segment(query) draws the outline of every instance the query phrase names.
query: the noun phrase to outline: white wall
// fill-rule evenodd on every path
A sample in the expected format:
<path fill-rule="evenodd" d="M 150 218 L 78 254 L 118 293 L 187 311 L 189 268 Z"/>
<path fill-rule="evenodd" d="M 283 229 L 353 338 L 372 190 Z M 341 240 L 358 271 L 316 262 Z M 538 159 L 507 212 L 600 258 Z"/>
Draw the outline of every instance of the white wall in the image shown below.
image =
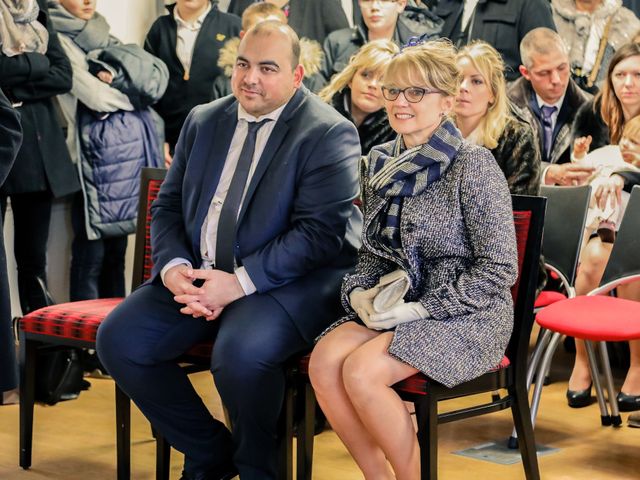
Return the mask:
<path fill-rule="evenodd" d="M 48 248 L 48 266 L 47 273 L 49 289 L 58 303 L 68 301 L 68 294 L 71 235 L 70 212 L 70 199 L 60 199 L 55 202 L 53 207 Z M 142 43 L 151 24 L 163 10 L 163 0 L 98 0 L 97 9 L 109 22 L 113 35 L 126 43 Z M 13 254 L 13 216 L 9 206 L 5 220 L 4 234 L 11 295 L 12 317 L 21 315 L 16 278 L 16 266 Z M 126 284 L 129 289 L 132 270 L 134 236 L 130 235 L 126 261 Z"/>

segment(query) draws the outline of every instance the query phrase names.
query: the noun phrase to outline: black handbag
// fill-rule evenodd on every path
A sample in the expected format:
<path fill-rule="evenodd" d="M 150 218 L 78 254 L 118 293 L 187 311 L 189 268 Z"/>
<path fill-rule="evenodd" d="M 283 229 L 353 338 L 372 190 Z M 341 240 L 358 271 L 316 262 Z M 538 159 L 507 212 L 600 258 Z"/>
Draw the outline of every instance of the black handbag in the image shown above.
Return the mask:
<path fill-rule="evenodd" d="M 83 374 L 83 367 L 77 349 L 68 347 L 45 346 L 38 348 L 36 364 L 35 395 L 35 400 L 50 405 L 54 405 L 60 401 L 69 400 L 77 398 L 84 387 Z"/>

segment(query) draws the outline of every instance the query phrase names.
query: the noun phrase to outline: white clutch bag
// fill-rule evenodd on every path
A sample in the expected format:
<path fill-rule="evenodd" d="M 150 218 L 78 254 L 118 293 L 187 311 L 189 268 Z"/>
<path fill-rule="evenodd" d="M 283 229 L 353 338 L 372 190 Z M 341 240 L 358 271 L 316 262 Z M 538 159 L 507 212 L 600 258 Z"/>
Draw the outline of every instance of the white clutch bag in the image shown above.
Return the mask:
<path fill-rule="evenodd" d="M 403 270 L 399 269 L 381 277 L 375 288 L 380 289 L 373 300 L 373 310 L 377 313 L 382 313 L 387 311 L 398 304 L 404 302 L 404 297 L 410 287 L 410 280 L 408 274 Z"/>

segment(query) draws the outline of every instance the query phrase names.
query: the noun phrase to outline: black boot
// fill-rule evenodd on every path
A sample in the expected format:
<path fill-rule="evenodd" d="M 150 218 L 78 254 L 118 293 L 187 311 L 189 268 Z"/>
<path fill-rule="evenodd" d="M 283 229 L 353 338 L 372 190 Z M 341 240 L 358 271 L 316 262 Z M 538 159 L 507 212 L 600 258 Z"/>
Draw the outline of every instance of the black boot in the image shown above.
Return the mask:
<path fill-rule="evenodd" d="M 20 274 L 19 276 L 18 284 L 19 290 L 20 302 L 23 315 L 25 315 L 37 309 L 52 305 L 56 303 L 48 290 L 45 280 L 39 276 L 30 276 L 27 278 L 20 278 Z"/>

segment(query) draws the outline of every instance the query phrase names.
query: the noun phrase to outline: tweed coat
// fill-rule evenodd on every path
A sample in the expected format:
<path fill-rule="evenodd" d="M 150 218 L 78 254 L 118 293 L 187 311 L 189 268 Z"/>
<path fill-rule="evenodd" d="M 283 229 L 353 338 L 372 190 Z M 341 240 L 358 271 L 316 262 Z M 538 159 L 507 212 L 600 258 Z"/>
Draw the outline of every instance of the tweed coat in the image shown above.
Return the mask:
<path fill-rule="evenodd" d="M 404 299 L 409 302 L 420 301 L 431 317 L 398 325 L 389 348 L 391 355 L 421 371 L 432 379 L 450 387 L 482 375 L 500 362 L 511 335 L 513 324 L 513 307 L 510 289 L 517 277 L 517 254 L 510 193 L 504 176 L 488 149 L 463 142 L 454 159 L 439 181 L 429 185 L 421 194 L 403 199 L 400 223 L 400 236 L 408 265 L 402 266 L 410 275 L 411 287 Z M 342 303 L 348 314 L 333 324 L 330 328 L 357 318 L 348 301 L 348 295 L 355 287 L 372 288 L 381 276 L 399 268 L 395 259 L 372 243 L 368 235 L 376 217 L 387 201 L 372 192 L 365 174 L 362 183 L 364 206 L 363 242 L 355 272 L 345 276 L 341 290 Z"/>

